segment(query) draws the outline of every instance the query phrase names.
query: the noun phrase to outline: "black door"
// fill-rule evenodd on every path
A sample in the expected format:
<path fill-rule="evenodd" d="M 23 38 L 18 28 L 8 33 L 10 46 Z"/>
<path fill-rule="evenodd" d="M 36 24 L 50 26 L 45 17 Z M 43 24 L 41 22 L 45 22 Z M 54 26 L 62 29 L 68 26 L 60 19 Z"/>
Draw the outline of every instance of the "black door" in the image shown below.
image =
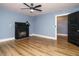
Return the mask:
<path fill-rule="evenodd" d="M 79 27 L 79 20 L 77 19 L 79 19 L 78 15 L 79 17 L 79 12 L 74 12 L 76 13 L 69 14 L 68 19 L 68 42 L 70 42 L 74 44 L 79 45 L 79 29 L 78 31 Z"/>

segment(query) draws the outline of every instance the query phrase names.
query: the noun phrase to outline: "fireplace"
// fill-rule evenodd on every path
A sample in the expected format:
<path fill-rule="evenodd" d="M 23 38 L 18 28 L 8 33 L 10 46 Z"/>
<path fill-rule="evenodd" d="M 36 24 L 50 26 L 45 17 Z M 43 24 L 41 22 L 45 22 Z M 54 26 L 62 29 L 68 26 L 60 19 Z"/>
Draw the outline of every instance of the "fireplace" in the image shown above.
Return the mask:
<path fill-rule="evenodd" d="M 15 23 L 15 39 L 21 39 L 19 38 L 29 37 L 29 27 L 26 23 L 16 22 Z"/>

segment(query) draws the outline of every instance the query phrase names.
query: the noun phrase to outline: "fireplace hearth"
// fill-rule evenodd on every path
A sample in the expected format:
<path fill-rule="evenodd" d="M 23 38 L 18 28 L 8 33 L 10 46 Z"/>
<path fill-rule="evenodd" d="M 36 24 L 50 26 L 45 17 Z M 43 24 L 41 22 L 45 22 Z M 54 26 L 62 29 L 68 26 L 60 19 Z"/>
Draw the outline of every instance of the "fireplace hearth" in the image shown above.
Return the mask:
<path fill-rule="evenodd" d="M 15 39 L 21 39 L 19 38 L 29 37 L 29 25 L 25 23 L 17 22 L 15 22 Z"/>

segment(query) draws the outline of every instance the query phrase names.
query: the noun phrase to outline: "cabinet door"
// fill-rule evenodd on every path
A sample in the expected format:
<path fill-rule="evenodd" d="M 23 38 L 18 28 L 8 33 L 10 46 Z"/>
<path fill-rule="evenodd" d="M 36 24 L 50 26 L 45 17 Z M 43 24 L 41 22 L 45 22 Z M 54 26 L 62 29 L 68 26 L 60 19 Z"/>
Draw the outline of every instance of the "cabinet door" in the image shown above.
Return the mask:
<path fill-rule="evenodd" d="M 77 13 L 73 13 L 69 15 L 68 18 L 68 41 L 73 43 L 79 45 L 78 41 L 79 37 L 78 29 L 79 27 L 79 20 L 76 18 L 78 18 L 78 14 Z"/>
<path fill-rule="evenodd" d="M 76 16 L 77 24 L 76 36 L 78 44 L 79 44 L 79 12 L 76 12 Z"/>
<path fill-rule="evenodd" d="M 71 13 L 68 17 L 68 34 L 70 35 L 75 34 L 75 33 L 77 29 L 77 22 L 76 17 L 74 12 L 72 15 Z"/>

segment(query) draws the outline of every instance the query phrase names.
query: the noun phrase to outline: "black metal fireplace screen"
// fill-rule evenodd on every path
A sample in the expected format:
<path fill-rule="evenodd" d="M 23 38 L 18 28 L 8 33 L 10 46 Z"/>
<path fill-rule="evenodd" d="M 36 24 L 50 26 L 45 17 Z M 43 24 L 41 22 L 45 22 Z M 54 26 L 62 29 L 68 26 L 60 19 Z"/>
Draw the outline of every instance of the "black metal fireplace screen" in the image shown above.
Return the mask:
<path fill-rule="evenodd" d="M 15 39 L 21 39 L 19 38 L 29 37 L 29 27 L 26 23 L 16 22 L 15 23 Z"/>

